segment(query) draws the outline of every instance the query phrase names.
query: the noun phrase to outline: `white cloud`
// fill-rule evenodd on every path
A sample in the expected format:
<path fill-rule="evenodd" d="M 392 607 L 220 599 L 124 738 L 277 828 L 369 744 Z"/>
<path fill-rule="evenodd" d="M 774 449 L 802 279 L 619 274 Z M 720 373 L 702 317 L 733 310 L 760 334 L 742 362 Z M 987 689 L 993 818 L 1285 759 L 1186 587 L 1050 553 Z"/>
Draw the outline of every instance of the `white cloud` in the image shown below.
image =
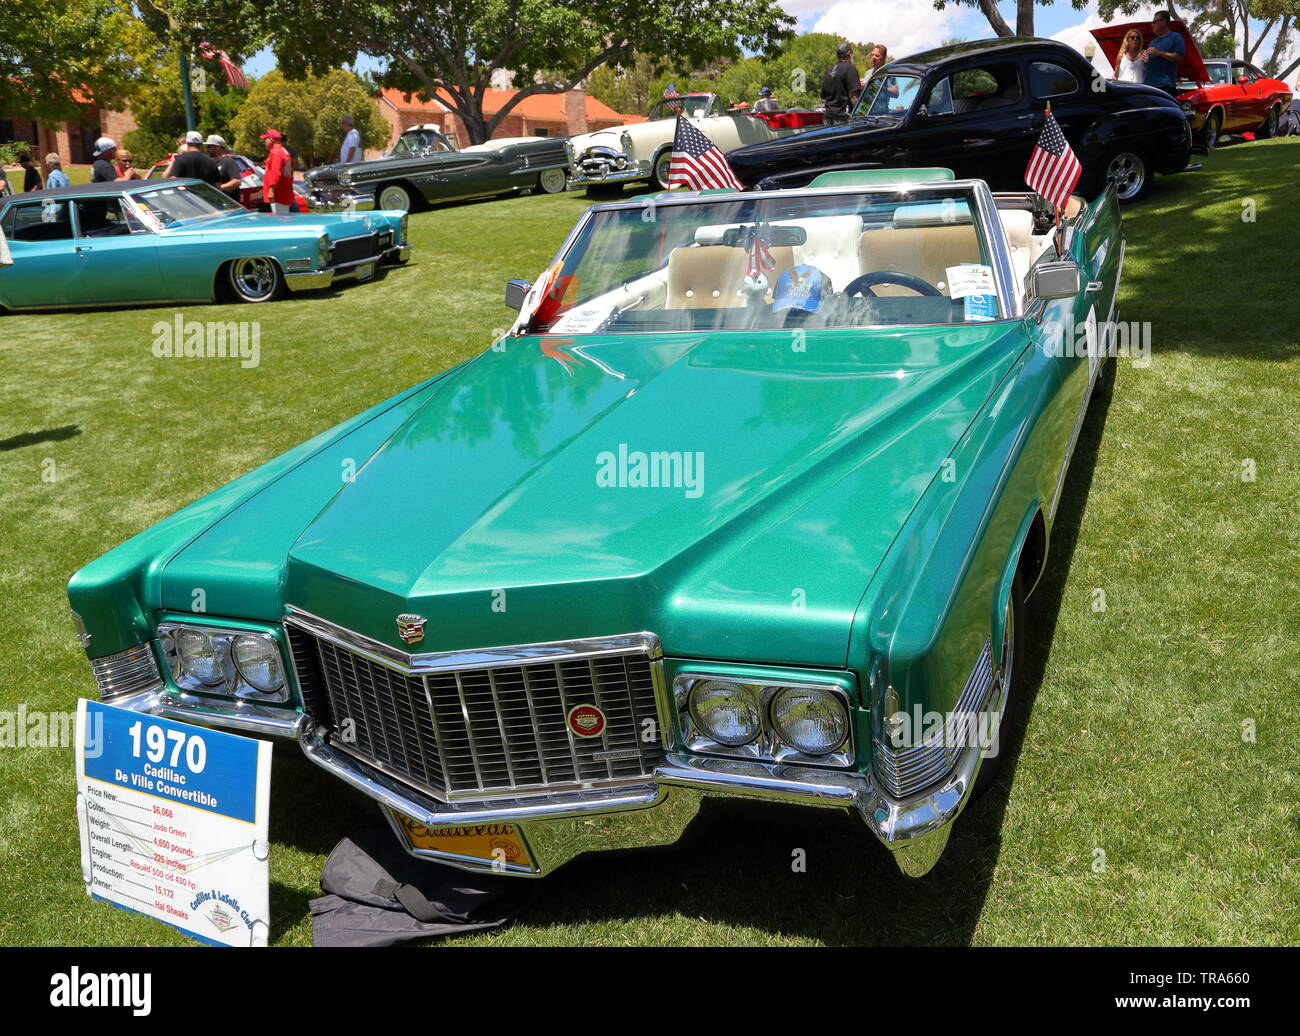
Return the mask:
<path fill-rule="evenodd" d="M 939 46 L 945 39 L 957 35 L 978 38 L 989 35 L 987 23 L 979 16 L 980 28 L 967 29 L 962 24 L 969 11 L 952 6 L 942 11 L 935 10 L 930 0 L 908 0 L 905 4 L 895 0 L 839 0 L 827 6 L 826 0 L 783 0 L 783 8 L 798 16 L 809 16 L 820 10 L 824 12 L 812 25 L 812 31 L 837 34 L 853 41 L 884 42 L 892 57 L 904 57 Z M 866 55 L 854 55 L 859 66 L 866 64 Z"/>

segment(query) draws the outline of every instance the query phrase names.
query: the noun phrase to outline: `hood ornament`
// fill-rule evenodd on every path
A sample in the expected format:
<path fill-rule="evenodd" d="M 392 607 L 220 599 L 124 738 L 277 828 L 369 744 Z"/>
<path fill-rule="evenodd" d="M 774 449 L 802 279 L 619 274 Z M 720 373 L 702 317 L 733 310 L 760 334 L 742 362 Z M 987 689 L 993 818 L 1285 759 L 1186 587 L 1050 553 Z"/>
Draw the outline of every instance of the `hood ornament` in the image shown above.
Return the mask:
<path fill-rule="evenodd" d="M 424 628 L 427 621 L 423 616 L 409 613 L 398 614 L 396 620 L 399 638 L 408 645 L 413 645 L 422 642 L 424 635 Z"/>

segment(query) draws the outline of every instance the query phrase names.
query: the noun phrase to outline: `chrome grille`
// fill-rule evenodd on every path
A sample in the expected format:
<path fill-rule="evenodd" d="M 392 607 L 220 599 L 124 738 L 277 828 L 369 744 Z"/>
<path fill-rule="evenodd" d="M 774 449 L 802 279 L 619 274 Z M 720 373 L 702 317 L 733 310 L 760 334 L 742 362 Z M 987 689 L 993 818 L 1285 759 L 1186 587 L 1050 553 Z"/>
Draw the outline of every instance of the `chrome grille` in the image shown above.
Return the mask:
<path fill-rule="evenodd" d="M 330 248 L 329 265 L 332 266 L 377 257 L 380 251 L 377 234 L 372 233 L 335 240 Z"/>
<path fill-rule="evenodd" d="M 953 712 L 947 716 L 944 728 L 936 731 L 922 743 L 899 748 L 879 738 L 875 740 L 875 770 L 885 790 L 895 797 L 904 798 L 916 793 L 937 781 L 951 770 L 963 749 L 975 743 L 975 721 L 987 701 L 994 679 L 990 644 L 986 642 Z"/>
<path fill-rule="evenodd" d="M 655 700 L 655 662 L 648 651 L 576 654 L 552 659 L 443 670 L 402 665 L 338 641 L 299 629 L 291 621 L 286 627 L 308 712 L 330 731 L 330 743 L 442 798 L 478 798 L 636 781 L 648 775 L 660 753 Z M 597 706 L 605 715 L 605 728 L 598 737 L 580 737 L 569 729 L 568 712 L 583 704 Z"/>

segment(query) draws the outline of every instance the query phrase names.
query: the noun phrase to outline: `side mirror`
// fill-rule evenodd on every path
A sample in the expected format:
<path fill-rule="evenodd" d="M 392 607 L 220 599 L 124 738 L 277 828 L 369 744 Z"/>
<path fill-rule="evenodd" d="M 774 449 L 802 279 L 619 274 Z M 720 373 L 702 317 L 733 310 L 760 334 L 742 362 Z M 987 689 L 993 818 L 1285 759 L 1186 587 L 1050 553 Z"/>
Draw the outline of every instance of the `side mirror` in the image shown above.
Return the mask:
<path fill-rule="evenodd" d="M 1241 76 L 1237 78 L 1237 84 L 1245 86 L 1250 84 L 1250 78 L 1247 76 Z"/>
<path fill-rule="evenodd" d="M 1039 262 L 1030 270 L 1028 278 L 1028 294 L 1035 299 L 1050 300 L 1077 297 L 1080 291 L 1081 280 L 1079 268 L 1075 262 L 1069 259 Z"/>
<path fill-rule="evenodd" d="M 532 283 L 521 280 L 513 279 L 506 282 L 504 300 L 506 305 L 517 312 L 521 309 L 528 294 L 532 287 Z"/>

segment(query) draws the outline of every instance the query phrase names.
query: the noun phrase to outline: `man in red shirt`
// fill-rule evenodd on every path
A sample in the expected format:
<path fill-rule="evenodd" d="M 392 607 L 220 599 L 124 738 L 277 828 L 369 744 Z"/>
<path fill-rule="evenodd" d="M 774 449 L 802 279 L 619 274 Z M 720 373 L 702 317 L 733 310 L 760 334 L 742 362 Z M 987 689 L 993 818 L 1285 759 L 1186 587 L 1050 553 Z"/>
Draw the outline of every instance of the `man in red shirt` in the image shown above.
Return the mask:
<path fill-rule="evenodd" d="M 267 141 L 268 155 L 263 178 L 264 199 L 274 213 L 288 213 L 294 198 L 293 185 L 292 161 L 287 151 L 282 144 L 282 135 L 277 129 L 268 129 L 260 138 Z"/>

